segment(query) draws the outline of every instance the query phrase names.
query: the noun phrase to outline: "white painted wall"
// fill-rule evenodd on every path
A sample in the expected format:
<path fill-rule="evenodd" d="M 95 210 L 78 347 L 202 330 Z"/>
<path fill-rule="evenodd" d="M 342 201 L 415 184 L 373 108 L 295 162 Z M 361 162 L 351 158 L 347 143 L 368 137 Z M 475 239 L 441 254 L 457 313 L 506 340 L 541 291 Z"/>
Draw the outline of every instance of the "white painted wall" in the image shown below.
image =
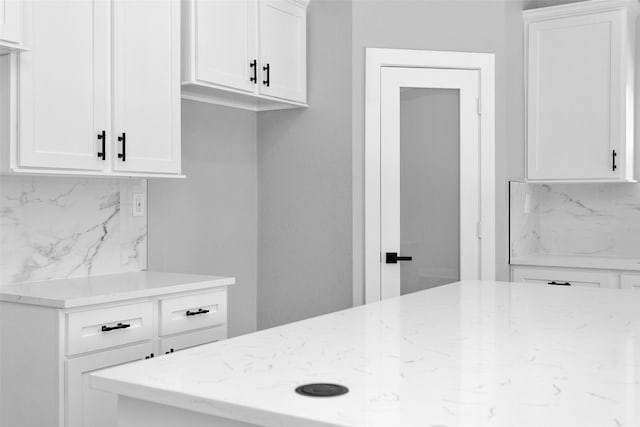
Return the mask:
<path fill-rule="evenodd" d="M 256 113 L 190 101 L 182 101 L 182 150 L 183 172 L 188 178 L 184 180 L 149 180 L 148 188 L 149 270 L 235 276 L 237 283 L 229 289 L 229 336 L 235 336 L 256 330 L 257 267 L 257 200 Z"/>

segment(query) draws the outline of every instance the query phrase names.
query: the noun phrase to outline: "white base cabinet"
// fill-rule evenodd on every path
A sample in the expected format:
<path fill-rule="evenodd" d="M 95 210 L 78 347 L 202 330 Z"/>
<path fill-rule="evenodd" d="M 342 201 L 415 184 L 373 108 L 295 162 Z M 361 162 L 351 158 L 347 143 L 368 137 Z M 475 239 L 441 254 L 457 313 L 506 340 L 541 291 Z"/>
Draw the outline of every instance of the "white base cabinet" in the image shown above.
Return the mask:
<path fill-rule="evenodd" d="M 511 265 L 511 278 L 512 282 L 531 283 L 554 286 L 575 286 L 598 287 L 618 289 L 636 289 L 640 291 L 640 272 L 597 269 L 583 269 L 551 267 L 535 267 L 531 266 Z"/>
<path fill-rule="evenodd" d="M 262 111 L 306 107 L 306 25 L 308 0 L 184 0 L 183 4 L 182 23 L 182 98 L 256 111 Z"/>
<path fill-rule="evenodd" d="M 526 179 L 530 182 L 629 182 L 635 180 L 634 97 L 636 33 L 635 29 L 639 6 L 637 2 L 622 0 L 605 1 L 593 0 L 524 11 L 527 66 L 527 122 Z"/>
<path fill-rule="evenodd" d="M 621 288 L 626 289 L 635 289 L 640 291 L 640 273 L 622 273 L 621 275 L 620 282 Z"/>
<path fill-rule="evenodd" d="M 0 424 L 4 427 L 117 427 L 117 399 L 115 395 L 89 388 L 88 376 L 91 372 L 120 364 L 163 356 L 185 348 L 225 339 L 227 335 L 227 293 L 225 285 L 202 291 L 180 292 L 154 297 L 117 301 L 119 302 L 66 309 L 2 301 L 0 307 L 0 343 L 3 350 L 0 362 Z"/>
<path fill-rule="evenodd" d="M 572 269 L 542 268 L 513 266 L 511 270 L 513 282 L 532 283 L 553 286 L 601 287 L 606 288 L 619 288 L 619 275 L 613 272 L 605 271 L 576 270 Z"/>

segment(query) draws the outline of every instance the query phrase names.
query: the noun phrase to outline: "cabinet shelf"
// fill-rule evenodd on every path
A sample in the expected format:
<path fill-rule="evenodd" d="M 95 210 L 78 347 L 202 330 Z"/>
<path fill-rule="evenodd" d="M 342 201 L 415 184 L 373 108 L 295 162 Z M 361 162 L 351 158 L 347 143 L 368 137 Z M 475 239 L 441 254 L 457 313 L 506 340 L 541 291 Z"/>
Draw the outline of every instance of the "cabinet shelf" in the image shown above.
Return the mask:
<path fill-rule="evenodd" d="M 22 45 L 6 43 L 4 43 L 0 41 L 0 55 L 2 55 L 12 53 L 18 53 L 25 52 L 29 50 L 28 48 Z"/>
<path fill-rule="evenodd" d="M 244 92 L 231 88 L 225 88 L 198 82 L 182 82 L 182 98 L 184 99 L 220 105 L 253 111 L 257 112 L 301 108 L 307 108 L 309 104 L 257 94 Z"/>
<path fill-rule="evenodd" d="M 101 171 L 60 170 L 52 169 L 35 169 L 13 168 L 8 171 L 1 171 L 0 176 L 22 175 L 27 176 L 59 176 L 61 175 L 81 177 L 116 178 L 178 178 L 182 179 L 186 178 L 186 175 L 180 174 L 146 173 L 109 172 Z"/>

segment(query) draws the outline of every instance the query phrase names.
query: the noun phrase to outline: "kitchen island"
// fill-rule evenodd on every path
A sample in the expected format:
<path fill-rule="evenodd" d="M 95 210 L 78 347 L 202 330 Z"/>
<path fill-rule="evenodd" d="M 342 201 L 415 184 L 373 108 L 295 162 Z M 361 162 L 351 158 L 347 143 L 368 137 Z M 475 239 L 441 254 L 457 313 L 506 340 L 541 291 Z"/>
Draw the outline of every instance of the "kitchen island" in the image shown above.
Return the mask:
<path fill-rule="evenodd" d="M 566 287 L 496 282 L 465 281 L 319 317 L 98 372 L 91 375 L 91 387 L 119 395 L 119 427 L 171 426 L 208 427 L 276 426 L 292 427 L 341 426 L 390 427 L 394 426 L 613 427 L 640 425 L 640 292 L 632 290 Z M 319 382 L 342 384 L 350 391 L 338 397 L 307 397 L 293 391 L 302 384 Z"/>

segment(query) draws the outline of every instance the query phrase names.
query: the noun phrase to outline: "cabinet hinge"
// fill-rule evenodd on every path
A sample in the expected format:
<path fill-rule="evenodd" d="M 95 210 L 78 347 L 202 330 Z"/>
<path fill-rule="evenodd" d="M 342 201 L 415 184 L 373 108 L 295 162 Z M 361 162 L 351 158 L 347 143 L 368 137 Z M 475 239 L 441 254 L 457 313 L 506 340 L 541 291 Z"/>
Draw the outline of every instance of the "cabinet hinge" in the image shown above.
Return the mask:
<path fill-rule="evenodd" d="M 478 96 L 477 101 L 477 114 L 480 115 L 482 114 L 481 105 L 481 100 Z"/>

